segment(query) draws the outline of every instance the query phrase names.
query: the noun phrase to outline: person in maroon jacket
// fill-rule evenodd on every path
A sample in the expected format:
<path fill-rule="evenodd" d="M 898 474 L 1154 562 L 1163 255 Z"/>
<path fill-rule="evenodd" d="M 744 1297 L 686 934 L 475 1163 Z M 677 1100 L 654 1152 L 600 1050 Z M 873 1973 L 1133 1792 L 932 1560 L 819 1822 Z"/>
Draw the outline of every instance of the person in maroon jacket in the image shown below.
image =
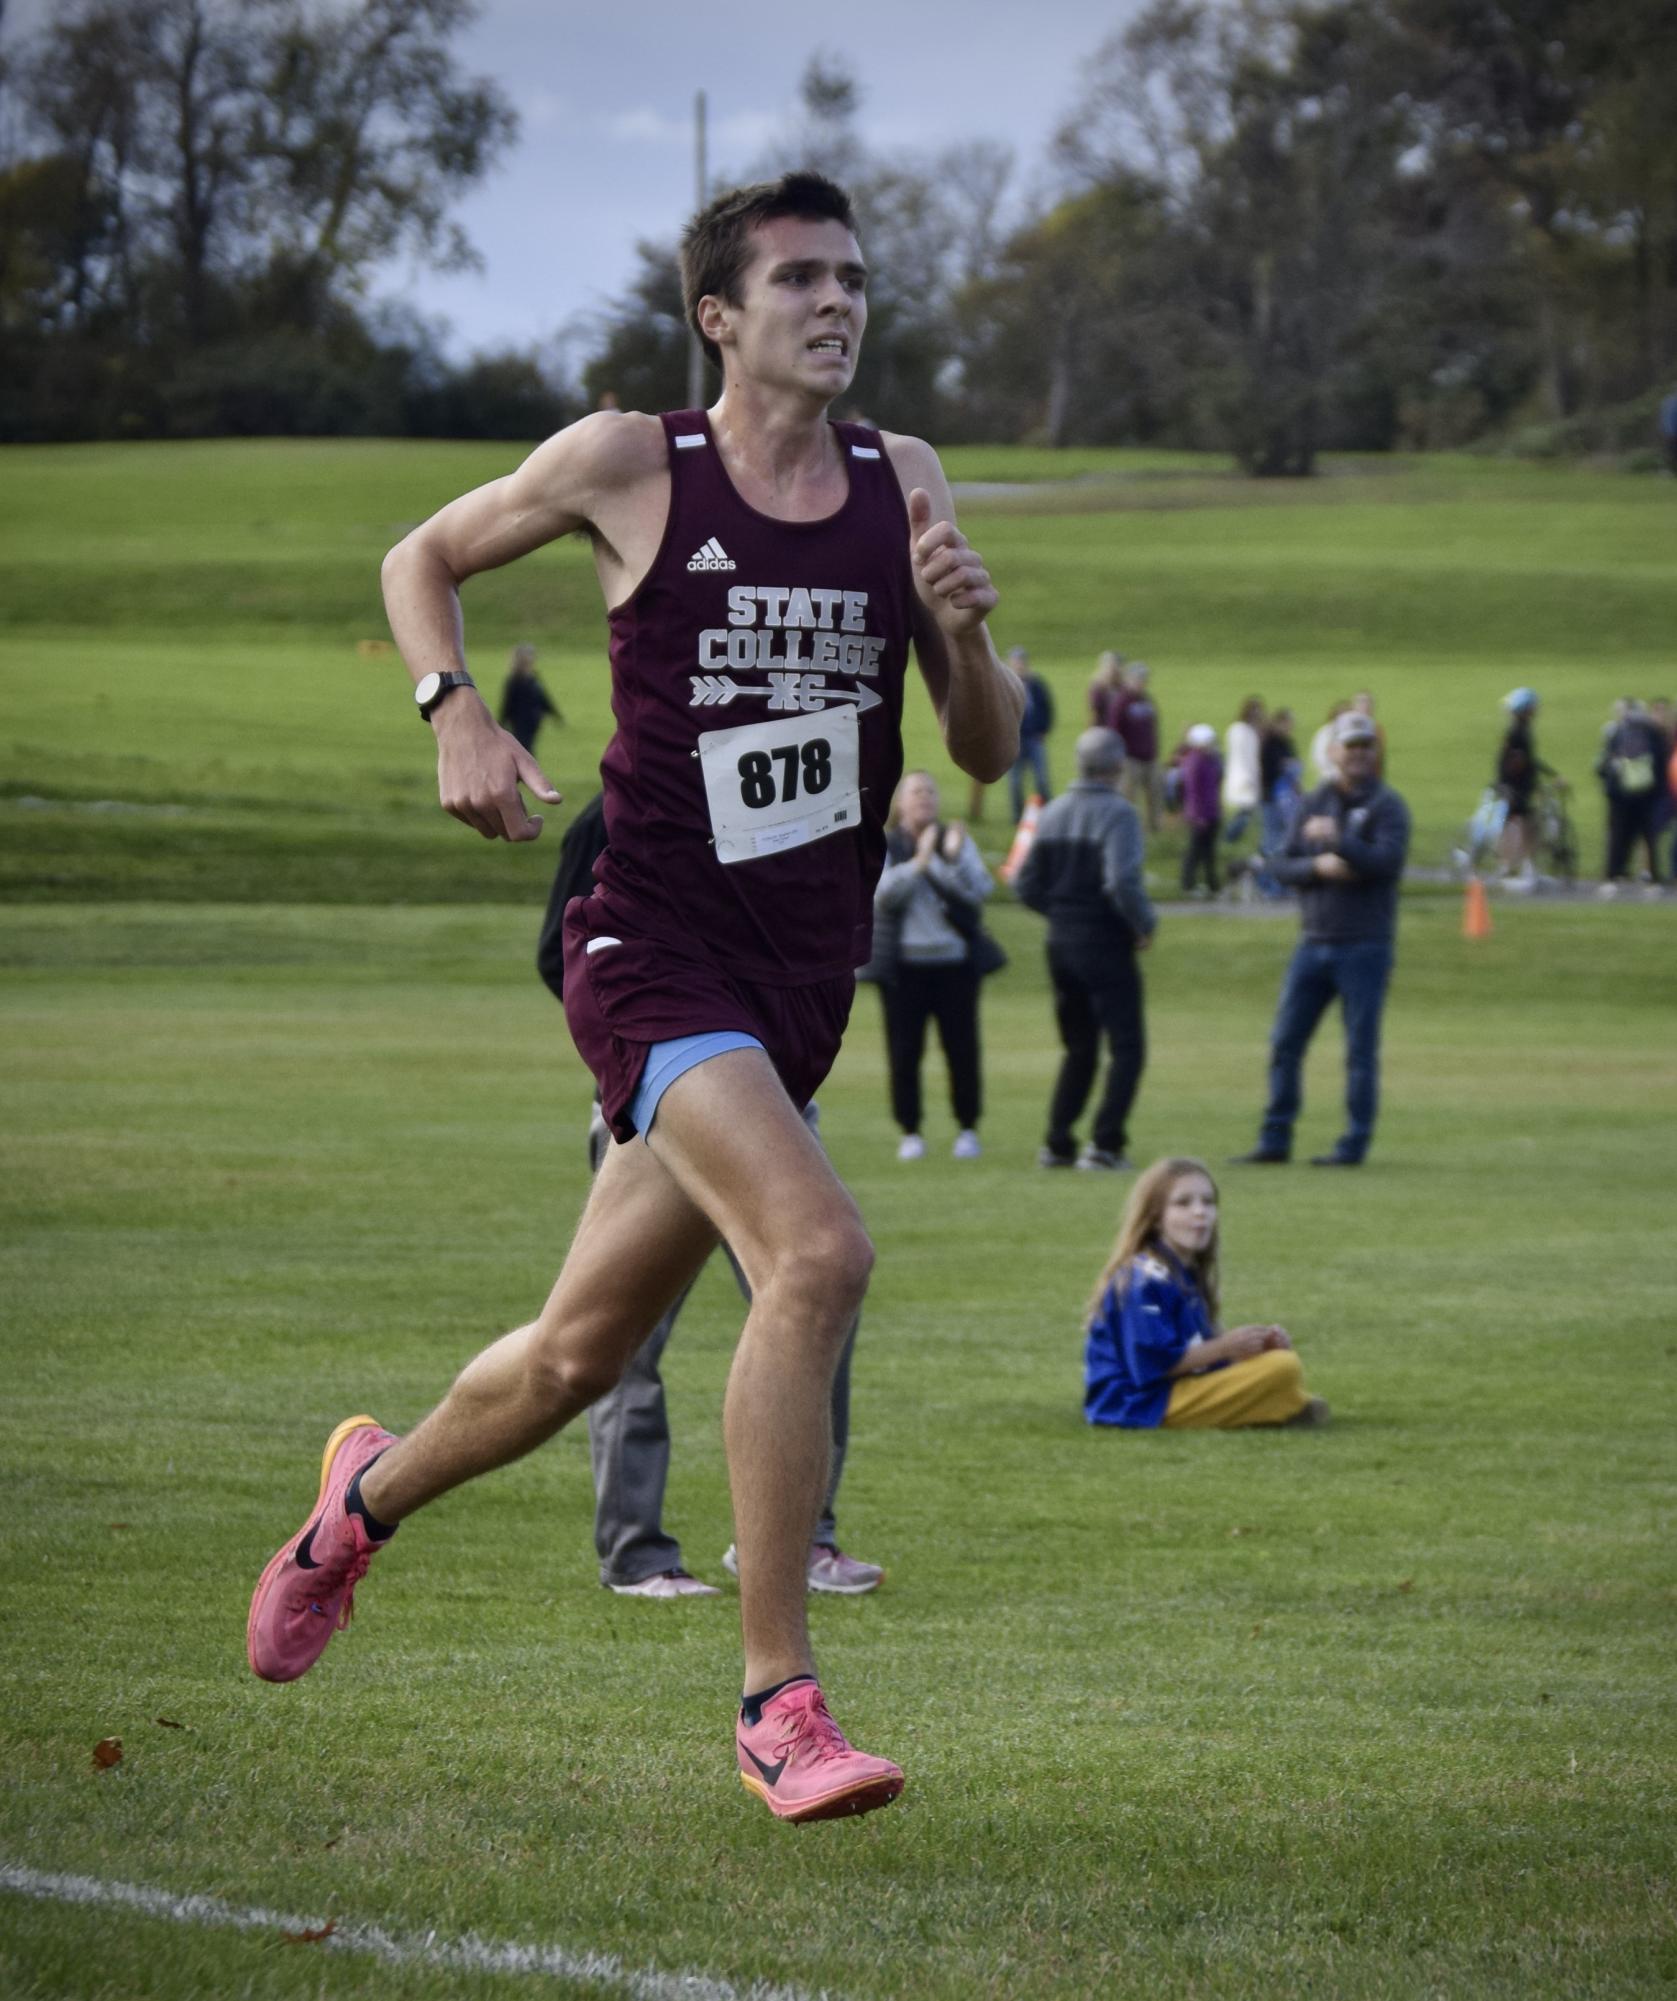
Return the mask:
<path fill-rule="evenodd" d="M 1150 688 L 1150 671 L 1145 663 L 1135 662 L 1125 672 L 1125 697 L 1113 726 L 1124 741 L 1126 754 L 1122 785 L 1123 793 L 1145 818 L 1148 832 L 1157 832 L 1162 792 L 1159 764 L 1160 724 L 1159 713 Z"/>
<path fill-rule="evenodd" d="M 614 1137 L 552 1293 L 537 1315 L 470 1362 L 436 1410 L 400 1439 L 360 1416 L 329 1439 L 315 1512 L 265 1570 L 251 1610 L 246 1649 L 259 1676 L 289 1681 L 314 1664 L 388 1532 L 431 1499 L 542 1444 L 602 1394 L 724 1236 L 753 1291 L 723 1412 L 736 1530 L 746 1670 L 736 1741 L 740 1777 L 784 1820 L 863 1811 L 897 1796 L 901 1770 L 846 1744 L 817 1687 L 806 1618 L 805 1563 L 827 1479 L 831 1379 L 874 1258 L 858 1209 L 799 1115 L 834 1060 L 869 943 L 886 812 L 901 769 L 899 722 L 908 652 L 914 648 L 949 756 L 972 777 L 998 781 L 1016 758 L 1022 695 L 985 626 L 997 592 L 958 528 L 939 459 L 923 442 L 827 418 L 850 386 L 867 317 L 866 274 L 846 194 L 821 176 L 801 172 L 721 196 L 688 225 L 681 253 L 688 316 L 723 381 L 713 407 L 658 416 L 600 410 L 556 434 L 511 474 L 446 505 L 385 558 L 386 609 L 437 747 L 441 804 L 487 840 L 528 841 L 541 831 L 519 792 L 558 801 L 536 760 L 495 724 L 467 675 L 458 589 L 464 580 L 578 531 L 589 536 L 609 625 L 615 734 L 602 759 L 608 841 L 591 892 L 566 912 L 566 1012 Z"/>
<path fill-rule="evenodd" d="M 1182 865 L 1181 886 L 1184 894 L 1193 894 L 1203 870 L 1205 893 L 1215 896 L 1221 887 L 1216 854 L 1221 823 L 1222 760 L 1217 750 L 1217 732 L 1212 725 L 1201 723 L 1190 727 L 1179 769 L 1182 815 L 1189 838 Z"/>

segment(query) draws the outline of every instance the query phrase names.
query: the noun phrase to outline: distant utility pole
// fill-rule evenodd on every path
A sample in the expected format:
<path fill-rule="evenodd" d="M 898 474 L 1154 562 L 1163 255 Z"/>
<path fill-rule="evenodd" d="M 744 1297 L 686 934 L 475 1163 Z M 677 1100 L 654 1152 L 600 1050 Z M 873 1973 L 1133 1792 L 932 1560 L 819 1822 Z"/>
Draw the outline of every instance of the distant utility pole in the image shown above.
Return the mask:
<path fill-rule="evenodd" d="M 706 116 L 706 94 L 701 90 L 696 94 L 694 106 L 696 212 L 703 209 L 707 201 Z M 696 334 L 691 334 L 689 348 L 687 406 L 695 410 L 704 406 L 704 355 L 702 346 Z"/>

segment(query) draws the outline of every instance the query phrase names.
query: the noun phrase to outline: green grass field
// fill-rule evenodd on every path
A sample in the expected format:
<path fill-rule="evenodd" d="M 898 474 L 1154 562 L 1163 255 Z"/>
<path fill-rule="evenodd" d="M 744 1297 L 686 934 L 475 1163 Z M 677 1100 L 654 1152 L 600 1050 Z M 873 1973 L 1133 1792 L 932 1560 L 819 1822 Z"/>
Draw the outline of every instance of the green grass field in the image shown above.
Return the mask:
<path fill-rule="evenodd" d="M 482 854 L 442 820 L 400 662 L 356 649 L 386 635 L 376 581 L 381 554 L 404 529 L 462 487 L 510 469 L 517 451 L 497 446 L 262 443 L 0 450 L 0 545 L 7 551 L 0 644 L 0 896 L 32 900 L 151 898 L 228 902 L 524 902 L 539 894 L 547 866 L 542 850 Z M 1372 687 L 1391 736 L 1391 772 L 1417 813 L 1417 861 L 1440 864 L 1488 778 L 1507 689 L 1530 682 L 1544 693 L 1540 748 L 1575 779 L 1587 866 L 1598 866 L 1601 816 L 1590 769 L 1610 702 L 1621 693 L 1677 694 L 1670 654 L 1674 494 L 1668 482 L 1461 458 L 1347 464 L 1314 483 L 1250 482 L 1176 454 L 1067 454 L 1071 485 L 975 500 L 966 518 L 1004 593 L 997 638 L 1029 647 L 1059 694 L 1062 771 L 1097 653 L 1109 644 L 1151 661 L 1167 730 L 1228 718 L 1249 692 L 1294 708 L 1307 735 L 1334 699 Z M 571 727 L 545 735 L 540 752 L 573 805 L 590 793 L 609 722 L 602 625 L 588 550 L 575 540 L 468 586 L 467 610 L 480 679 L 496 687 L 511 643 L 532 639 Z M 949 454 L 956 479 L 1040 476 L 1045 454 L 969 448 Z M 947 775 L 924 702 L 910 703 L 909 753 Z"/>
<path fill-rule="evenodd" d="M 379 630 L 372 572 L 394 530 L 502 459 L 489 448 L 271 446 L 0 453 L 5 720 L 0 755 L 0 1245 L 3 1688 L 0 1716 L 0 1993 L 17 1997 L 743 1995 L 756 1983 L 860 1997 L 1668 1994 L 1674 1981 L 1674 1423 L 1672 905 L 1499 905 L 1494 937 L 1470 946 L 1442 896 L 1405 907 L 1378 1150 L 1361 1176 L 1224 1176 L 1227 1306 L 1287 1323 L 1339 1422 L 1319 1436 L 1095 1436 L 1079 1421 L 1079 1315 L 1124 1186 L 1031 1168 L 1053 1058 L 1033 919 L 997 911 L 1014 964 L 988 988 L 986 1158 L 956 1166 L 939 1106 L 924 1164 L 896 1164 L 872 995 L 822 1096 L 826 1136 L 881 1249 L 858 1357 L 843 1539 L 891 1570 L 877 1596 L 813 1608 L 829 1692 L 851 1732 L 906 1764 L 910 1790 L 888 1813 L 799 1832 L 776 1827 L 732 1778 L 733 1605 L 623 1602 L 597 1587 L 580 1436 L 452 1497 L 402 1531 L 319 1671 L 285 1690 L 252 1680 L 241 1647 L 250 1584 L 312 1497 L 321 1438 L 351 1408 L 410 1425 L 474 1348 L 540 1299 L 583 1196 L 587 1086 L 529 958 L 553 842 L 501 853 L 442 821 L 398 665 L 354 651 Z M 1423 836 L 1440 847 L 1479 785 L 1507 685 L 1543 686 L 1547 753 L 1580 772 L 1608 699 L 1668 672 L 1670 489 L 1659 483 L 1451 462 L 1352 468 L 1277 503 L 1198 468 L 1112 458 L 1066 498 L 975 506 L 971 525 L 1068 704 L 1108 637 L 1156 660 L 1167 718 L 1224 714 L 1248 683 L 1309 713 L 1343 687 L 1375 687 Z M 1270 1013 L 1291 921 L 1173 917 L 1147 962 L 1152 1047 L 1134 1150 L 1223 1156 L 1251 1142 Z M 528 631 L 572 719 L 552 763 L 582 793 L 606 713 L 584 568 L 566 547 L 478 592 L 488 658 Z M 702 1280 L 666 1362 L 678 1441 L 668 1518 L 709 1575 L 731 1533 L 717 1417 L 738 1306 L 720 1266 Z M 1330 1025 L 1311 1060 L 1305 1142 L 1334 1134 L 1339 1039 Z M 69 1903 L 68 1878 L 215 1905 Z M 482 1971 L 466 1939 L 528 1949 L 534 1972 Z"/>

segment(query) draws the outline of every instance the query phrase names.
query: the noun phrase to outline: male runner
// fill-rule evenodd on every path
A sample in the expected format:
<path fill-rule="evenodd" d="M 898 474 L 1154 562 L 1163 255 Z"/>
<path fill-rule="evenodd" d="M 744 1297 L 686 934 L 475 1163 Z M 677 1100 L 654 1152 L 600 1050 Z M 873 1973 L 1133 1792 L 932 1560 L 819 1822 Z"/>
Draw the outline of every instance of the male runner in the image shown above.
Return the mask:
<path fill-rule="evenodd" d="M 566 1015 L 615 1135 L 552 1293 L 537 1319 L 486 1348 L 417 1429 L 397 1440 L 366 1417 L 345 1420 L 327 1442 L 316 1509 L 267 1566 L 252 1602 L 246 1645 L 255 1672 L 274 1681 L 302 1675 L 348 1617 L 354 1587 L 395 1525 L 443 1492 L 539 1446 L 612 1386 L 651 1328 L 725 1236 L 753 1293 L 723 1410 L 740 1572 L 745 1692 L 736 1734 L 741 1778 L 783 1820 L 815 1819 L 882 1806 L 902 1789 L 901 1770 L 846 1743 L 817 1686 L 806 1621 L 806 1555 L 827 1479 L 832 1371 L 865 1289 L 874 1253 L 854 1203 L 799 1115 L 836 1056 L 869 936 L 887 810 L 901 767 L 899 708 L 911 639 L 950 755 L 971 776 L 998 781 L 1017 756 L 1020 692 L 984 626 L 997 593 L 957 527 L 938 458 L 924 443 L 826 419 L 851 382 L 866 318 L 865 274 L 845 193 L 818 175 L 800 173 L 718 198 L 687 227 L 681 256 L 688 314 L 724 384 L 709 413 L 593 413 L 540 446 L 515 473 L 452 502 L 392 551 L 383 568 L 389 620 L 438 743 L 441 803 L 487 839 L 537 836 L 518 789 L 558 803 L 537 762 L 495 723 L 465 675 L 459 584 L 578 529 L 590 535 L 610 629 L 616 733 L 602 760 L 609 840 L 592 895 L 569 909 Z"/>

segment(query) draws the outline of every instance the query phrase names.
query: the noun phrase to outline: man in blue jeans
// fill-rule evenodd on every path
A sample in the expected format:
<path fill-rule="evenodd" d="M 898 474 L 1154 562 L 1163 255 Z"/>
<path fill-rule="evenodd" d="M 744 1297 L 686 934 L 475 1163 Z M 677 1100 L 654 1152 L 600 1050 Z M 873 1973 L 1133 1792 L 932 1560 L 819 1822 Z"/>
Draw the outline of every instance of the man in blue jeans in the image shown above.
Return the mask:
<path fill-rule="evenodd" d="M 1303 932 L 1284 980 L 1271 1039 L 1269 1100 L 1256 1147 L 1238 1159 L 1245 1164 L 1282 1164 L 1291 1158 L 1292 1131 L 1302 1103 L 1301 1072 L 1306 1049 L 1324 1013 L 1337 996 L 1343 1012 L 1347 1045 L 1347 1129 L 1331 1151 L 1311 1157 L 1316 1167 L 1360 1166 L 1370 1143 L 1377 1109 L 1380 1023 L 1394 956 L 1398 888 L 1410 838 L 1410 816 L 1404 800 L 1378 778 L 1379 736 L 1370 716 L 1350 711 L 1335 723 L 1331 751 L 1336 777 L 1303 800 L 1286 843 L 1268 865 L 1278 881 L 1300 892 Z"/>
<path fill-rule="evenodd" d="M 1025 801 L 1024 783 L 1028 774 L 1032 778 L 1035 794 L 1045 803 L 1052 797 L 1045 744 L 1054 723 L 1053 695 L 1047 683 L 1033 670 L 1026 648 L 1011 647 L 1006 661 L 1025 689 L 1025 706 L 1021 721 L 1019 754 L 1008 776 L 1010 807 L 1015 824 L 1022 817 Z"/>

